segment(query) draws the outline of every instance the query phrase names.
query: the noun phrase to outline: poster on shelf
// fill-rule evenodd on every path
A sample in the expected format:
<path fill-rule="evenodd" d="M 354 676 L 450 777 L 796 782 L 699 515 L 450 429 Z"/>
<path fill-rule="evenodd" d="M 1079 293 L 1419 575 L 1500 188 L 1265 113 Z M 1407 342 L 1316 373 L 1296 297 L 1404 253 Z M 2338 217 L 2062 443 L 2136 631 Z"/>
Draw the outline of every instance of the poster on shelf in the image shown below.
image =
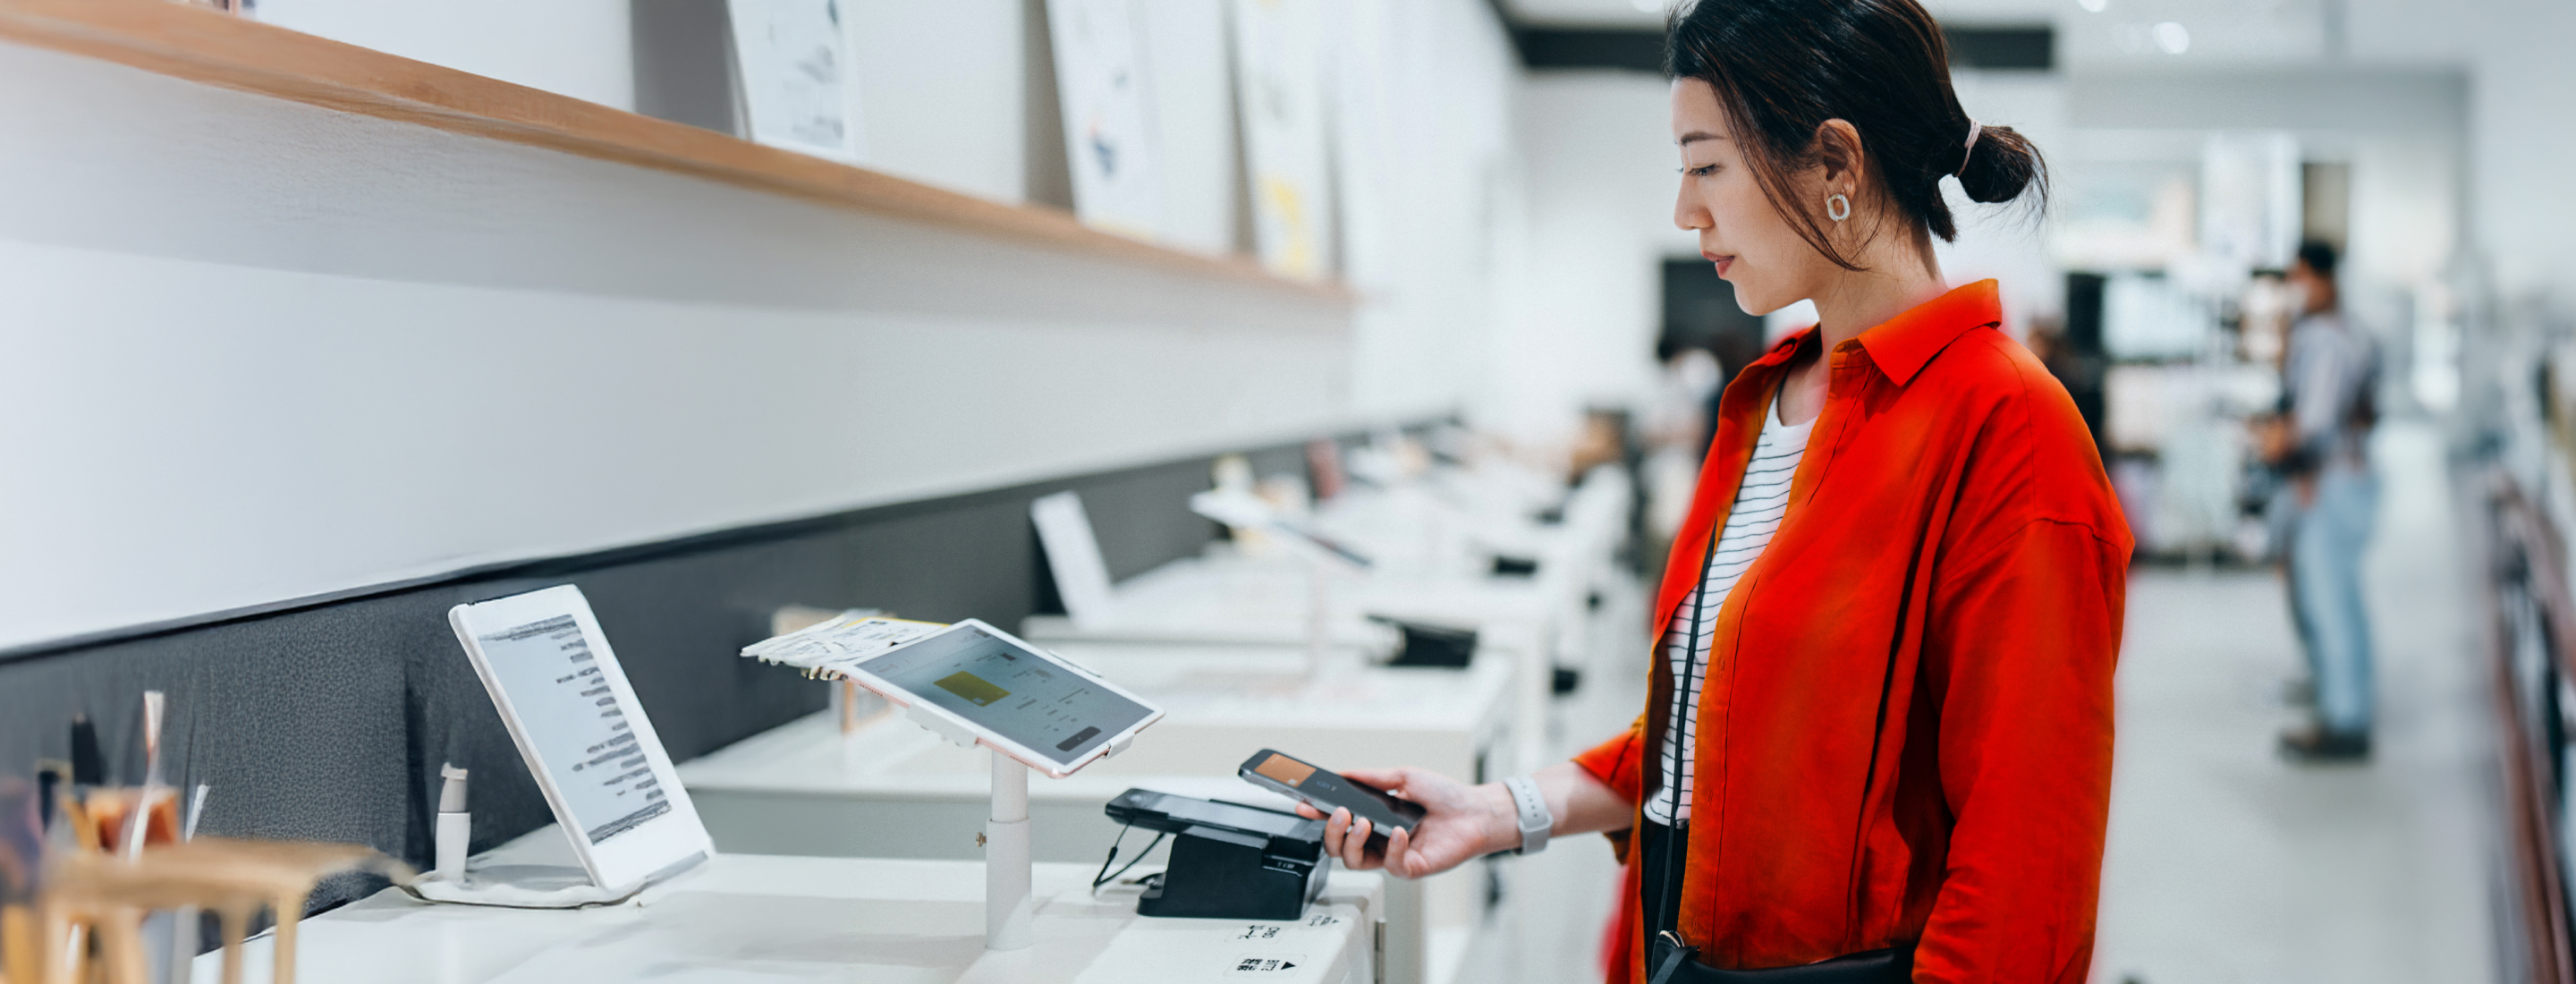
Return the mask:
<path fill-rule="evenodd" d="M 727 0 L 741 135 L 755 142 L 850 163 L 861 163 L 863 154 L 839 0 Z"/>
<path fill-rule="evenodd" d="M 1247 175 L 1257 250 L 1265 267 L 1283 276 L 1320 280 L 1334 273 L 1334 219 L 1319 41 L 1322 0 L 1235 0 L 1232 5 L 1238 108 L 1247 154 Z"/>
<path fill-rule="evenodd" d="M 1141 239 L 1156 239 L 1161 225 L 1161 201 L 1151 97 L 1129 0 L 1047 0 L 1047 17 L 1076 213 L 1085 224 Z"/>

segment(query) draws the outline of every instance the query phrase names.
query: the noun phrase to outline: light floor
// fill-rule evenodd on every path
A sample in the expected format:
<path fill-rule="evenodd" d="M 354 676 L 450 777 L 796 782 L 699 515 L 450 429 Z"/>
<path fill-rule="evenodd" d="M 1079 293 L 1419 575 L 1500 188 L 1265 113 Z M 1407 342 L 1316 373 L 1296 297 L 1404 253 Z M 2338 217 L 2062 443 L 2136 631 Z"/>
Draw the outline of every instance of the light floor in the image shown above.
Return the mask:
<path fill-rule="evenodd" d="M 2484 669 L 2473 583 L 2438 439 L 2427 425 L 2390 424 L 2375 449 L 2384 487 L 2378 531 L 2365 568 L 2377 645 L 2379 711 L 2376 756 L 2366 767 L 2295 767 L 2274 756 L 2274 734 L 2300 719 L 2281 702 L 2282 683 L 2299 669 L 2300 657 L 2278 579 L 2269 574 L 2137 570 L 2130 585 L 2127 638 L 2118 679 L 2120 727 L 2094 978 L 2100 984 L 2483 982 L 2496 979 L 2490 857 L 2496 825 Z"/>
<path fill-rule="evenodd" d="M 2475 598 L 2438 439 L 2428 426 L 2391 422 L 2376 451 L 2384 484 L 2379 529 L 2367 570 L 2379 658 L 2379 755 L 2368 766 L 2325 769 L 2295 767 L 2275 757 L 2274 736 L 2300 719 L 2280 697 L 2301 662 L 2279 584 L 2271 573 L 2139 569 L 2133 573 L 2119 692 L 2120 732 L 2094 979 L 2100 984 L 2265 984 L 2494 981 L 2492 902 L 2493 786 Z M 1598 946 L 1618 875 L 1600 838 L 1584 836 L 1530 860 L 1536 897 L 1523 906 L 1518 981 L 1596 982 Z M 1580 695 L 1558 707 L 1555 752 L 1566 755 L 1627 725 L 1643 698 L 1643 631 L 1596 640 L 1594 670 Z M 1635 625 L 1640 598 L 1622 597 L 1608 627 Z"/>

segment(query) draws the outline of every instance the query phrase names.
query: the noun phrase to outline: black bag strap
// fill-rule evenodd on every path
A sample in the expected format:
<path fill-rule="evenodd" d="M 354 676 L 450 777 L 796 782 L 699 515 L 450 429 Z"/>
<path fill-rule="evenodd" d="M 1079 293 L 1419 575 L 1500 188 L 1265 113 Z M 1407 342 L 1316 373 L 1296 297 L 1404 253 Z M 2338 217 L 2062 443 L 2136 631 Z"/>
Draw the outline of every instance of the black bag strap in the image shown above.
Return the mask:
<path fill-rule="evenodd" d="M 1686 856 L 1686 838 L 1680 816 L 1682 802 L 1678 787 L 1686 746 L 1678 732 L 1682 716 L 1667 711 L 1664 730 L 1673 743 L 1675 753 L 1659 795 L 1672 797 L 1673 806 L 1666 845 L 1664 871 L 1650 874 L 1664 879 L 1662 896 L 1667 902 L 1661 925 L 1647 928 L 1654 934 L 1676 929 L 1680 888 Z M 1684 597 L 1692 606 L 1689 632 L 1685 642 L 1686 663 L 1678 667 L 1667 653 L 1661 661 L 1671 677 L 1671 704 L 1678 704 L 1687 690 L 1689 667 L 1701 661 L 1699 646 L 1707 603 L 1705 596 L 1708 578 L 1723 529 L 1713 523 L 1695 588 Z"/>

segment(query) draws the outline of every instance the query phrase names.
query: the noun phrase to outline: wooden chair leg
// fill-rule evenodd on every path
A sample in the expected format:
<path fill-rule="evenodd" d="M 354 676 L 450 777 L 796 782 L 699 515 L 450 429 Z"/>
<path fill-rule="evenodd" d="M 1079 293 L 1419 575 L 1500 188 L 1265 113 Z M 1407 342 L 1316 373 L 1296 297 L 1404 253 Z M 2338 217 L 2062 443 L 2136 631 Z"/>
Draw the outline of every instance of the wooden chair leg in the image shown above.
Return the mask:
<path fill-rule="evenodd" d="M 120 905 L 104 912 L 96 920 L 99 960 L 107 984 L 151 984 L 140 931 L 141 911 Z"/>
<path fill-rule="evenodd" d="M 35 913 L 25 906 L 0 907 L 0 973 L 10 980 L 32 984 L 46 984 L 41 976 L 40 939 Z"/>
<path fill-rule="evenodd" d="M 219 922 L 222 939 L 222 984 L 243 984 L 243 949 L 251 912 L 239 903 L 225 905 L 219 914 Z"/>
<path fill-rule="evenodd" d="M 273 935 L 273 965 L 272 984 L 294 984 L 298 951 L 297 932 L 308 893 L 296 892 L 280 895 L 274 903 L 276 920 Z"/>
<path fill-rule="evenodd" d="M 58 927 L 49 927 L 48 941 L 61 948 L 55 955 L 56 976 L 53 984 L 88 984 L 90 967 L 87 957 L 89 945 L 89 931 L 86 921 L 66 911 L 57 910 L 54 917 L 60 922 Z"/>
<path fill-rule="evenodd" d="M 43 906 L 39 919 L 39 957 L 43 965 L 41 984 L 73 984 L 75 967 L 72 955 L 73 923 L 58 903 Z"/>

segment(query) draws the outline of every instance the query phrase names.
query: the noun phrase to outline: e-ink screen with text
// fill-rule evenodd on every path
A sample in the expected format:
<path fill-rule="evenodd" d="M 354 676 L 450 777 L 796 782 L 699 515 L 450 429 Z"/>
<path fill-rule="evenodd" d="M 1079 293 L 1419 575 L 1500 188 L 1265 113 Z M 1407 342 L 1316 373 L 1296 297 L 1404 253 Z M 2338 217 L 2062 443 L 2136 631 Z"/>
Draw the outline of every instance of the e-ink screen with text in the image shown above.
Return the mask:
<path fill-rule="evenodd" d="M 591 843 L 600 843 L 668 812 L 670 807 L 620 703 L 604 677 L 577 620 L 568 613 L 477 637 L 481 650 L 508 695 L 525 734 L 548 769 L 570 815 L 566 821 L 584 831 Z"/>

